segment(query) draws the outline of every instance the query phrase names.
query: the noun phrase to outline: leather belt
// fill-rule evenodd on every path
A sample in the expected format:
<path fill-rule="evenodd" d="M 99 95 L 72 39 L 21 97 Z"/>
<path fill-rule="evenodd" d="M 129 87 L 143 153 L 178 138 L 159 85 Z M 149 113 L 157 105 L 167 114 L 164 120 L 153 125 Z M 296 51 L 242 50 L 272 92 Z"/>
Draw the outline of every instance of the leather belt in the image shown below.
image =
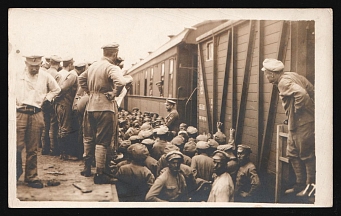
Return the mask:
<path fill-rule="evenodd" d="M 41 110 L 42 109 L 33 106 L 27 105 L 19 108 L 17 108 L 17 112 L 28 114 L 32 115 L 33 114 L 39 113 Z"/>

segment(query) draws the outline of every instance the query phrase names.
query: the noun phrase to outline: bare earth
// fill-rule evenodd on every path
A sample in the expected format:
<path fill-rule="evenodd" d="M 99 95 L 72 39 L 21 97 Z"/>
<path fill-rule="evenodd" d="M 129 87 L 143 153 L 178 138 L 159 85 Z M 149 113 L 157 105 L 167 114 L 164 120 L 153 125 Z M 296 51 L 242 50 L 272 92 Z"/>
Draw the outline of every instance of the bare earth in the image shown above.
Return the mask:
<path fill-rule="evenodd" d="M 38 153 L 38 177 L 43 180 L 45 187 L 40 189 L 28 187 L 24 182 L 24 172 L 17 184 L 17 198 L 22 201 L 77 201 L 110 202 L 118 202 L 115 185 L 105 184 L 99 185 L 93 184 L 93 177 L 85 177 L 80 175 L 80 172 L 83 168 L 83 161 L 62 161 L 58 156 L 41 155 L 40 150 L 39 148 Z M 46 181 L 48 180 L 60 181 L 60 185 L 56 186 L 46 186 Z M 23 151 L 23 162 L 24 164 L 26 155 Z M 92 168 L 92 173 L 95 173 L 95 168 Z M 76 188 L 73 184 L 80 187 L 81 189 Z M 81 191 L 82 188 L 84 192 Z"/>

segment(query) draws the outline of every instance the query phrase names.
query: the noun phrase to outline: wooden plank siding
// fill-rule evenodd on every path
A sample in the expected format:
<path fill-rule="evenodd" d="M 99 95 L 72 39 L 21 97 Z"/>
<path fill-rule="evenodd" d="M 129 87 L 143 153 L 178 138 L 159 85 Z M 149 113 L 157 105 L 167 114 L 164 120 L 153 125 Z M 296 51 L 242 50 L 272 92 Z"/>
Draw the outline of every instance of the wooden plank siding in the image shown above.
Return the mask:
<path fill-rule="evenodd" d="M 285 40 L 285 45 L 280 45 L 283 21 L 277 20 L 262 20 L 260 21 L 255 21 L 255 25 L 251 59 L 249 60 L 250 67 L 247 92 L 245 101 L 241 104 L 243 81 L 246 63 L 249 33 L 249 21 L 242 22 L 237 25 L 227 27 L 223 30 L 213 36 L 216 38 L 215 51 L 215 58 L 216 76 L 213 78 L 213 66 L 206 60 L 204 69 L 207 76 L 207 87 L 209 102 L 213 95 L 213 85 L 215 82 L 217 86 L 216 99 L 216 107 L 218 119 L 221 114 L 224 113 L 223 129 L 228 139 L 229 133 L 229 128 L 236 128 L 237 117 L 243 108 L 245 113 L 240 120 L 242 129 L 239 140 L 236 139 L 237 145 L 242 143 L 250 146 L 253 152 L 250 157 L 252 162 L 258 167 L 263 157 L 263 167 L 265 172 L 273 176 L 276 168 L 276 128 L 278 124 L 282 124 L 286 117 L 280 100 L 273 101 L 272 93 L 278 97 L 278 92 L 273 92 L 274 87 L 266 78 L 260 70 L 262 67 L 262 63 L 265 58 L 282 58 L 283 54 L 285 58 L 283 62 L 285 66 L 284 71 L 290 71 L 300 69 L 300 74 L 308 76 L 315 77 L 311 71 L 308 75 L 307 68 L 314 72 L 314 65 L 307 65 L 306 59 L 314 59 L 312 54 L 307 57 L 307 43 L 313 44 L 314 38 L 311 36 L 314 28 L 314 23 L 309 23 L 305 21 L 291 22 L 286 26 L 288 31 Z M 228 32 L 231 31 L 231 59 L 228 69 L 226 67 L 228 40 Z M 199 120 L 198 123 L 199 133 L 206 132 L 209 130 L 203 121 Z M 203 55 L 205 55 L 206 43 L 214 38 L 212 37 L 199 42 Z M 204 103 L 204 95 L 200 95 L 198 90 L 198 103 Z M 300 44 L 299 41 L 309 36 L 310 41 Z M 224 96 L 224 84 L 227 83 L 226 89 L 227 93 Z M 263 144 L 269 145 L 261 153 Z M 212 108 L 210 113 L 213 117 Z M 284 46 L 286 50 L 281 50 Z M 303 63 L 299 62 L 303 59 Z M 226 69 L 228 73 L 225 74 Z M 223 79 L 227 76 L 226 80 Z"/>

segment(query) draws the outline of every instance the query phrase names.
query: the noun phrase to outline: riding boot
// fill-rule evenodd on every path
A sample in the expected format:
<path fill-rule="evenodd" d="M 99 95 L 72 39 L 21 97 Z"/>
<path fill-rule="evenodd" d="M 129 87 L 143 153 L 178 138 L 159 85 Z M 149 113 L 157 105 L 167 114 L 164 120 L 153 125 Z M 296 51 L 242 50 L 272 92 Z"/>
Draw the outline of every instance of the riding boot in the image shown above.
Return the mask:
<path fill-rule="evenodd" d="M 313 159 L 309 159 L 304 161 L 305 166 L 306 168 L 306 172 L 307 176 L 306 185 L 305 189 L 304 189 L 298 193 L 297 192 L 297 196 L 301 196 L 300 197 L 308 195 L 311 191 L 315 189 L 315 175 L 316 169 L 315 171 L 316 160 L 314 157 Z"/>
<path fill-rule="evenodd" d="M 298 158 L 290 158 L 290 161 L 296 176 L 296 182 L 293 188 L 291 188 L 285 191 L 285 194 L 296 193 L 304 189 L 306 178 L 305 172 L 305 168 L 304 164 L 302 160 Z"/>
<path fill-rule="evenodd" d="M 89 158 L 84 158 L 84 168 L 80 173 L 82 176 L 89 177 L 91 176 L 91 167 L 92 157 L 87 157 Z"/>
<path fill-rule="evenodd" d="M 83 172 L 82 170 L 80 174 L 86 177 L 90 177 L 91 175 L 91 166 L 93 159 L 93 151 L 91 149 L 91 145 L 87 144 L 84 144 L 84 167 Z"/>

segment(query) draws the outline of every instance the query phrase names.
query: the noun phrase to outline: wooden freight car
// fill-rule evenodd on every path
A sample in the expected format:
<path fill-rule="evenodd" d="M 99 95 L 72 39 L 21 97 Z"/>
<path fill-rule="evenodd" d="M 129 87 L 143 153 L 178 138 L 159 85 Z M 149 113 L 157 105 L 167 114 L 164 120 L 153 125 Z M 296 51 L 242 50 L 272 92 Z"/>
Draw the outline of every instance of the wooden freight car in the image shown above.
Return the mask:
<path fill-rule="evenodd" d="M 208 20 L 185 29 L 177 35 L 171 36 L 169 41 L 155 51 L 149 54 L 147 57 L 131 67 L 127 72 L 134 80 L 133 86 L 126 97 L 124 103 L 124 108 L 130 110 L 134 107 L 139 107 L 142 112 L 146 111 L 159 113 L 164 118 L 167 114 L 164 103 L 166 98 L 170 98 L 177 101 L 177 109 L 179 113 L 181 121 L 191 125 L 197 125 L 197 101 L 196 97 L 197 77 L 197 45 L 196 38 L 206 32 L 226 22 L 228 20 Z"/>
<path fill-rule="evenodd" d="M 281 60 L 285 65 L 284 71 L 293 71 L 305 76 L 313 85 L 315 72 L 314 65 L 314 21 L 291 21 L 269 20 L 231 20 L 198 37 L 198 89 L 197 93 L 198 105 L 198 128 L 200 133 L 213 133 L 217 131 L 216 122 L 220 121 L 224 123 L 224 130 L 227 135 L 230 127 L 236 129 L 236 144 L 248 144 L 252 149 L 251 160 L 256 164 L 260 172 L 266 174 L 263 180 L 266 186 L 270 186 L 270 190 L 275 190 L 276 156 L 276 132 L 277 125 L 282 124 L 286 117 L 278 96 L 277 87 L 273 87 L 263 75 L 262 69 L 262 63 L 265 58 L 275 58 Z M 287 163 L 287 173 L 290 168 Z"/>

